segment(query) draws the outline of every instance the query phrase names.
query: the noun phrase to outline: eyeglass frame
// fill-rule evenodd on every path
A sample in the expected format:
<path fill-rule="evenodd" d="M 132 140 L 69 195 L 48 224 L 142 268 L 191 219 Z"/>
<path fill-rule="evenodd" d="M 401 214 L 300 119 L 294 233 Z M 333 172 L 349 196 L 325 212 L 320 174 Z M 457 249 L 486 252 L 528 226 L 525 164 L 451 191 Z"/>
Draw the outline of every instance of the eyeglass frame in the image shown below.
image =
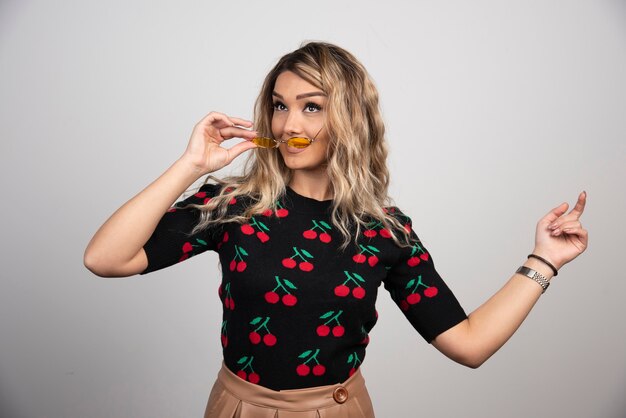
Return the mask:
<path fill-rule="evenodd" d="M 317 132 L 313 138 L 309 138 L 300 136 L 292 137 L 286 140 L 282 140 L 273 138 L 265 137 L 258 137 L 253 139 L 253 141 L 258 138 L 261 139 L 268 139 L 275 142 L 275 146 L 269 147 L 259 146 L 257 143 L 256 145 L 261 148 L 270 149 L 278 148 L 282 142 L 283 143 L 288 144 L 289 141 L 296 138 L 300 138 L 308 140 L 309 142 L 306 146 L 302 147 L 302 149 L 307 148 L 317 139 L 317 137 L 323 128 L 323 125 L 318 132 Z M 298 147 L 293 147 L 296 148 Z"/>

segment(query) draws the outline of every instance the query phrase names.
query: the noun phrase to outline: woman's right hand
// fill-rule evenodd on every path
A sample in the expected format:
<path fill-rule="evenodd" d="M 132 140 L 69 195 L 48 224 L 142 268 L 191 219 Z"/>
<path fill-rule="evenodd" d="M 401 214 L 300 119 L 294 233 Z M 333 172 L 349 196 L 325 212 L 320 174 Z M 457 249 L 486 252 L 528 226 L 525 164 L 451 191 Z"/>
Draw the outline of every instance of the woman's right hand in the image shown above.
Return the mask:
<path fill-rule="evenodd" d="M 181 159 L 191 164 L 200 176 L 219 170 L 229 164 L 243 152 L 256 147 L 251 141 L 257 134 L 254 130 L 249 130 L 254 126 L 252 122 L 242 119 L 228 116 L 218 112 L 211 112 L 195 125 L 187 147 Z M 229 148 L 221 147 L 224 141 L 235 137 L 249 139 Z"/>

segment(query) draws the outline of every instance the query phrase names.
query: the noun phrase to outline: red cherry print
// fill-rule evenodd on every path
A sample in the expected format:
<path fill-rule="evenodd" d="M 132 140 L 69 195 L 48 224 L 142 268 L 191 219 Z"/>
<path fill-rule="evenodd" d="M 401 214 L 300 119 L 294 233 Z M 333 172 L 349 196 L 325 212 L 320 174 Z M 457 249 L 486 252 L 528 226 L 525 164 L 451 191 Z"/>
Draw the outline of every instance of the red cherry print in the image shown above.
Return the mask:
<path fill-rule="evenodd" d="M 373 255 L 368 258 L 368 263 L 371 267 L 375 266 L 378 262 L 378 257 L 374 255 Z"/>
<path fill-rule="evenodd" d="M 271 209 L 267 209 L 262 212 L 262 215 L 268 217 L 272 216 L 272 212 L 273 213 Z"/>
<path fill-rule="evenodd" d="M 377 234 L 378 233 L 374 230 L 370 229 L 364 231 L 364 235 L 369 238 L 372 238 L 376 236 Z"/>
<path fill-rule="evenodd" d="M 352 290 L 352 294 L 355 298 L 360 299 L 364 298 L 364 297 L 366 293 L 365 289 L 361 287 L 357 287 Z"/>
<path fill-rule="evenodd" d="M 356 369 L 355 368 L 351 368 L 349 372 L 349 376 L 351 377 L 356 371 Z"/>
<path fill-rule="evenodd" d="M 436 287 L 432 286 L 424 290 L 424 295 L 427 297 L 431 298 L 437 295 L 438 294 L 438 290 Z"/>
<path fill-rule="evenodd" d="M 183 261 L 189 258 L 190 257 L 189 253 L 185 253 L 180 257 L 179 262 Z"/>
<path fill-rule="evenodd" d="M 255 331 L 251 331 L 249 335 L 249 339 L 252 344 L 259 344 L 261 340 L 261 337 L 259 333 Z"/>
<path fill-rule="evenodd" d="M 352 259 L 357 263 L 364 263 L 366 260 L 366 256 L 363 254 L 357 254 L 352 257 Z"/>
<path fill-rule="evenodd" d="M 270 239 L 268 234 L 262 231 L 258 231 L 256 235 L 259 240 L 263 243 L 267 242 Z"/>
<path fill-rule="evenodd" d="M 419 303 L 421 299 L 421 295 L 418 293 L 413 293 L 409 295 L 408 294 L 407 300 L 408 304 L 413 305 Z"/>
<path fill-rule="evenodd" d="M 242 370 L 240 370 L 236 373 L 241 379 L 246 380 L 247 376 L 246 372 Z"/>
<path fill-rule="evenodd" d="M 313 239 L 317 238 L 317 232 L 313 230 L 307 230 L 303 232 L 303 237 L 307 239 Z"/>
<path fill-rule="evenodd" d="M 326 367 L 320 364 L 318 364 L 313 367 L 313 374 L 316 376 L 320 376 L 324 374 L 326 369 L 324 368 Z"/>
<path fill-rule="evenodd" d="M 321 325 L 317 327 L 316 331 L 318 335 L 323 337 L 329 335 L 330 331 L 330 327 L 326 325 Z"/>
<path fill-rule="evenodd" d="M 237 201 L 236 198 L 233 197 L 229 202 L 230 205 L 232 205 L 236 204 Z"/>
<path fill-rule="evenodd" d="M 225 232 L 222 239 L 222 242 L 227 242 L 229 240 L 229 236 L 228 232 Z"/>
<path fill-rule="evenodd" d="M 243 224 L 240 228 L 243 234 L 250 235 L 254 234 L 254 229 L 251 225 L 247 224 Z"/>
<path fill-rule="evenodd" d="M 228 341 L 228 339 L 226 335 L 221 335 L 221 343 L 223 347 L 227 347 Z"/>
<path fill-rule="evenodd" d="M 407 261 L 407 264 L 411 267 L 413 267 L 417 265 L 421 262 L 420 258 L 416 256 L 412 256 L 414 257 L 410 257 Z"/>
<path fill-rule="evenodd" d="M 299 376 L 305 376 L 309 374 L 310 372 L 310 368 L 308 365 L 304 364 L 301 364 L 297 366 L 296 371 Z"/>
<path fill-rule="evenodd" d="M 260 377 L 257 373 L 253 372 L 248 376 L 249 383 L 250 382 L 256 384 L 260 381 Z"/>
<path fill-rule="evenodd" d="M 294 306 L 297 302 L 297 297 L 291 294 L 287 294 L 282 297 L 282 301 L 284 305 L 289 306 Z"/>
<path fill-rule="evenodd" d="M 220 286 L 218 288 L 218 295 L 221 297 L 223 293 L 223 286 L 221 283 Z"/>
<path fill-rule="evenodd" d="M 379 232 L 381 236 L 381 237 L 386 238 L 391 238 L 392 234 L 391 233 L 388 229 L 381 229 Z"/>
<path fill-rule="evenodd" d="M 186 242 L 183 244 L 182 251 L 185 253 L 191 252 L 193 249 L 192 243 Z"/>
<path fill-rule="evenodd" d="M 230 309 L 230 298 L 228 297 L 226 297 L 224 301 L 224 304 L 225 308 Z"/>
<path fill-rule="evenodd" d="M 370 340 L 370 338 L 368 334 L 361 342 L 360 344 L 367 345 L 369 344 Z"/>
<path fill-rule="evenodd" d="M 287 268 L 293 269 L 296 265 L 297 264 L 296 261 L 290 258 L 286 258 L 282 260 L 282 265 Z"/>
<path fill-rule="evenodd" d="M 233 310 L 235 309 L 235 303 L 232 297 L 230 299 L 230 309 Z"/>
<path fill-rule="evenodd" d="M 277 339 L 273 334 L 269 334 L 269 333 L 263 336 L 263 341 L 265 345 L 269 346 L 273 346 L 276 344 L 277 340 Z"/>
<path fill-rule="evenodd" d="M 233 259 L 230 263 L 229 267 L 230 271 L 235 271 L 237 265 L 237 261 Z"/>
<path fill-rule="evenodd" d="M 265 293 L 265 300 L 269 303 L 275 304 L 276 303 L 279 301 L 279 296 L 276 292 L 272 291 L 269 291 Z"/>
<path fill-rule="evenodd" d="M 348 286 L 344 285 L 339 285 L 335 287 L 334 292 L 336 296 L 343 297 L 347 296 L 350 292 L 350 290 Z"/>
<path fill-rule="evenodd" d="M 409 305 L 407 301 L 406 300 L 402 300 L 400 303 L 400 307 L 403 311 L 407 311 L 409 309 Z"/>
<path fill-rule="evenodd" d="M 300 263 L 299 262 L 299 266 L 300 270 L 307 272 L 312 271 L 314 267 L 312 263 L 305 261 Z"/>
<path fill-rule="evenodd" d="M 337 325 L 332 328 L 332 332 L 333 336 L 338 337 L 339 337 L 343 336 L 345 332 L 345 328 L 344 327 L 340 325 Z"/>
<path fill-rule="evenodd" d="M 247 267 L 247 263 L 245 261 L 241 261 L 237 263 L 236 271 L 237 270 L 239 272 L 243 272 L 246 268 Z"/>
<path fill-rule="evenodd" d="M 287 209 L 281 208 L 276 210 L 276 216 L 280 218 L 282 218 L 288 216 L 289 213 Z"/>
<path fill-rule="evenodd" d="M 428 253 L 423 253 L 419 256 L 422 260 L 426 261 L 430 258 L 429 257 Z"/>
<path fill-rule="evenodd" d="M 332 239 L 329 233 L 324 232 L 319 235 L 319 239 L 324 243 L 329 243 Z"/>

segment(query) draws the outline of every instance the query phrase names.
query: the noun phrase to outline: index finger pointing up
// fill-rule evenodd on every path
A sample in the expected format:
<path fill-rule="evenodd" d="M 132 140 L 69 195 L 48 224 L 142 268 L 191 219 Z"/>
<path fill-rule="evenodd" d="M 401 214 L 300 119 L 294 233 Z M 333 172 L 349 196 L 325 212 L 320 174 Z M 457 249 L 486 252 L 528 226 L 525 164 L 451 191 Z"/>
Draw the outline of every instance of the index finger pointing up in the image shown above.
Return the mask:
<path fill-rule="evenodd" d="M 570 214 L 575 215 L 577 219 L 581 216 L 584 211 L 584 210 L 586 203 L 586 198 L 587 196 L 586 191 L 582 191 L 578 197 L 577 203 L 576 203 L 575 207 L 571 210 Z"/>

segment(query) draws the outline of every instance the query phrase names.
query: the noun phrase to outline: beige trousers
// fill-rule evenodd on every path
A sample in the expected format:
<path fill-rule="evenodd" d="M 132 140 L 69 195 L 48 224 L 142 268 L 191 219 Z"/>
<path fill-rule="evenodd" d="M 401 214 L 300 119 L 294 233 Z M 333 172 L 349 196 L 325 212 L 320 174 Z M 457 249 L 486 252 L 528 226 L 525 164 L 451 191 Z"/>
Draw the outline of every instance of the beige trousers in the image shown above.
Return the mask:
<path fill-rule="evenodd" d="M 276 391 L 242 380 L 223 365 L 210 394 L 204 418 L 373 418 L 374 414 L 372 404 L 366 388 L 364 379 L 358 369 L 345 383 L 301 389 Z"/>

